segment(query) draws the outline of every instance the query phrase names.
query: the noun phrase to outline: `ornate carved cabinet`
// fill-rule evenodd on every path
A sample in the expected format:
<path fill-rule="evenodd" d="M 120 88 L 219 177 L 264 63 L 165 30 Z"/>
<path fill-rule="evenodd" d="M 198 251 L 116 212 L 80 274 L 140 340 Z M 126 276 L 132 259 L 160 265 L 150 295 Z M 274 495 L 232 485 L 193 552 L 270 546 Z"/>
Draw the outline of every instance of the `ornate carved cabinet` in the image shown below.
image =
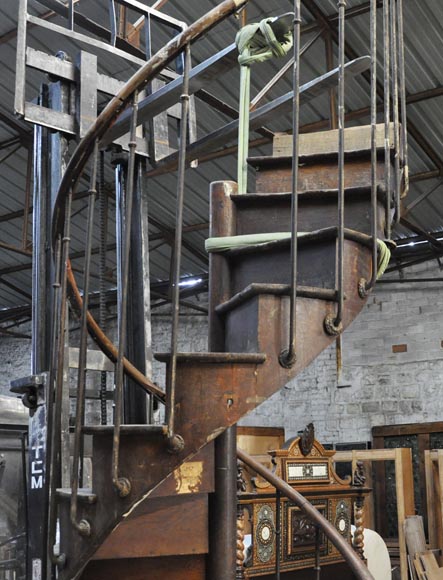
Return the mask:
<path fill-rule="evenodd" d="M 244 541 L 252 540 L 247 555 L 238 573 L 238 579 L 270 574 L 278 570 L 284 572 L 342 562 L 341 555 L 328 539 L 299 508 L 283 497 L 267 482 L 243 469 L 244 483 L 239 498 L 239 519 L 243 520 L 238 527 L 245 533 Z M 351 523 L 357 523 L 355 549 L 361 552 L 363 540 L 359 525 L 364 498 L 370 490 L 364 487 L 364 478 L 354 477 L 354 485 L 348 480 L 339 479 L 333 468 L 333 451 L 327 451 L 307 430 L 304 435 L 289 441 L 280 449 L 270 452 L 276 474 L 304 495 L 335 527 L 347 540 L 351 543 Z"/>

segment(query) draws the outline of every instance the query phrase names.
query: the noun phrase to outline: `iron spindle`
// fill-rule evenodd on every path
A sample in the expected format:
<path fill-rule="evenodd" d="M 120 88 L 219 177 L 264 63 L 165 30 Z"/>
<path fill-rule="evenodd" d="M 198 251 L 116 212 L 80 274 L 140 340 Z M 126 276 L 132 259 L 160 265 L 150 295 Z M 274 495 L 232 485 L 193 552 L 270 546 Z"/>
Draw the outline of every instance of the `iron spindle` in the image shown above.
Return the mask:
<path fill-rule="evenodd" d="M 369 282 L 363 279 L 359 283 L 359 292 L 361 297 L 364 298 L 369 290 L 375 286 L 377 275 L 378 250 L 377 245 L 377 137 L 376 133 L 377 129 L 377 0 L 371 0 L 370 15 L 371 58 L 371 224 L 372 246 L 372 272 Z"/>
<path fill-rule="evenodd" d="M 389 240 L 391 236 L 391 177 L 390 154 L 390 28 L 389 24 L 390 10 L 390 0 L 383 0 L 383 17 L 384 39 L 384 125 L 385 144 L 384 142 L 385 165 L 385 184 L 386 206 L 386 236 Z"/>
<path fill-rule="evenodd" d="M 105 279 L 106 273 L 106 252 L 108 212 L 108 204 L 107 195 L 105 191 L 105 160 L 104 151 L 100 151 L 99 191 L 99 221 L 100 235 L 99 258 L 99 322 L 100 328 L 106 331 L 106 283 Z M 100 376 L 100 393 L 101 425 L 107 425 L 107 375 L 106 371 L 101 371 Z"/>
<path fill-rule="evenodd" d="M 68 23 L 70 30 L 74 30 L 74 14 L 75 8 L 74 4 L 75 0 L 69 0 L 68 22 Z"/>
<path fill-rule="evenodd" d="M 61 248 L 62 242 L 60 234 L 56 240 L 54 256 L 55 270 L 53 288 L 53 302 L 52 311 L 54 314 L 52 327 L 51 344 L 55 346 L 52 349 L 50 364 L 48 385 L 47 416 L 47 454 L 50 459 L 51 468 L 49 472 L 50 481 L 49 504 L 48 545 L 51 551 L 56 541 L 56 534 L 57 504 L 55 496 L 59 478 L 60 476 L 59 472 L 55 472 L 54 465 L 56 458 L 53 451 L 56 449 L 55 438 L 60 436 L 60 431 L 56 432 L 53 427 L 54 423 L 54 394 L 55 378 L 57 366 L 57 350 L 55 347 L 58 340 L 58 319 L 55 315 L 59 308 L 61 281 L 60 282 L 61 260 Z"/>
<path fill-rule="evenodd" d="M 321 571 L 320 558 L 320 530 L 319 526 L 315 526 L 315 566 L 314 568 L 316 576 L 316 580 L 320 580 Z"/>
<path fill-rule="evenodd" d="M 280 580 L 281 576 L 281 563 L 280 558 L 281 536 L 281 491 L 277 489 L 276 492 L 276 517 L 275 532 L 276 540 L 275 538 L 276 550 L 276 561 L 275 576 L 276 580 Z"/>
<path fill-rule="evenodd" d="M 294 19 L 293 42 L 294 51 L 293 62 L 293 96 L 292 119 L 293 144 L 292 151 L 291 199 L 291 283 L 290 306 L 289 337 L 288 349 L 283 351 L 280 355 L 279 360 L 281 365 L 286 368 L 290 368 L 295 364 L 296 358 L 296 310 L 297 286 L 298 216 L 298 169 L 299 147 L 299 134 L 300 120 L 299 116 L 300 106 L 300 96 L 299 92 L 300 84 L 300 53 L 301 31 L 301 4 L 300 0 L 294 0 Z"/>
<path fill-rule="evenodd" d="M 109 10 L 109 15 L 111 35 L 111 45 L 115 47 L 116 46 L 117 32 L 117 16 L 116 12 L 115 1 L 113 0 L 108 0 Z"/>
<path fill-rule="evenodd" d="M 180 451 L 184 445 L 181 436 L 175 433 L 175 404 L 176 382 L 177 350 L 180 290 L 179 286 L 181 265 L 184 190 L 185 178 L 189 107 L 189 78 L 191 55 L 189 42 L 185 48 L 185 58 L 183 76 L 183 86 L 181 100 L 180 146 L 179 153 L 177 193 L 177 199 L 175 237 L 172 271 L 172 318 L 171 341 L 171 353 L 166 394 L 166 418 L 169 444 L 171 451 Z"/>
<path fill-rule="evenodd" d="M 91 162 L 91 171 L 88 206 L 85 255 L 83 281 L 83 299 L 80 328 L 80 339 L 78 368 L 76 413 L 75 422 L 74 445 L 72 475 L 71 486 L 72 490 L 70 510 L 70 517 L 72 525 L 83 535 L 90 535 L 90 524 L 85 520 L 77 521 L 78 494 L 79 482 L 82 478 L 83 448 L 83 432 L 85 408 L 86 372 L 88 331 L 87 327 L 87 317 L 89 305 L 89 287 L 92 243 L 93 239 L 97 173 L 98 149 L 98 142 L 96 141 Z"/>
<path fill-rule="evenodd" d="M 394 128 L 394 163 L 395 171 L 394 178 L 395 200 L 395 222 L 399 224 L 400 216 L 400 167 L 399 144 L 399 101 L 398 78 L 398 66 L 397 41 L 396 0 L 391 0 L 390 9 L 390 33 L 391 37 L 390 42 L 391 47 L 392 87 L 393 114 Z"/>
<path fill-rule="evenodd" d="M 339 70 L 338 93 L 338 209 L 337 270 L 338 284 L 337 282 L 338 298 L 337 313 L 333 324 L 337 333 L 340 333 L 342 329 L 342 323 L 344 300 L 344 195 L 345 191 L 344 184 L 345 118 L 345 13 L 347 0 L 339 0 L 338 4 L 339 16 Z"/>
<path fill-rule="evenodd" d="M 115 409 L 112 460 L 112 477 L 114 486 L 121 497 L 125 497 L 130 493 L 131 487 L 129 480 L 119 475 L 120 430 L 121 426 L 123 406 L 124 358 L 127 320 L 127 302 L 129 267 L 130 241 L 135 171 L 135 160 L 136 138 L 138 106 L 138 90 L 135 90 L 133 97 L 129 149 L 129 155 L 127 177 L 125 207 L 124 232 L 122 259 L 121 288 L 118 311 L 118 352 L 115 375 Z"/>
<path fill-rule="evenodd" d="M 405 72 L 404 36 L 403 15 L 403 0 L 397 0 L 398 39 L 398 48 L 399 86 L 401 110 L 401 122 L 402 138 L 400 142 L 401 159 L 403 168 L 403 187 L 406 196 L 409 188 L 408 158 L 407 125 L 407 104 L 406 95 Z"/>
<path fill-rule="evenodd" d="M 55 496 L 57 485 L 60 475 L 61 435 L 61 423 L 63 396 L 63 385 L 65 337 L 65 332 L 67 309 L 67 273 L 69 257 L 72 200 L 73 194 L 70 189 L 65 206 L 65 217 L 63 237 L 61 239 L 61 259 L 59 268 L 59 283 L 57 309 L 55 316 L 57 323 L 57 330 L 54 334 L 54 341 L 53 346 L 54 350 L 55 364 L 54 374 L 55 378 L 55 384 L 53 420 L 53 434 L 51 454 L 51 489 L 50 520 L 48 530 L 51 550 L 55 542 L 57 510 L 56 512 Z M 51 552 L 51 557 L 54 563 L 63 564 L 63 555 L 56 556 Z"/>

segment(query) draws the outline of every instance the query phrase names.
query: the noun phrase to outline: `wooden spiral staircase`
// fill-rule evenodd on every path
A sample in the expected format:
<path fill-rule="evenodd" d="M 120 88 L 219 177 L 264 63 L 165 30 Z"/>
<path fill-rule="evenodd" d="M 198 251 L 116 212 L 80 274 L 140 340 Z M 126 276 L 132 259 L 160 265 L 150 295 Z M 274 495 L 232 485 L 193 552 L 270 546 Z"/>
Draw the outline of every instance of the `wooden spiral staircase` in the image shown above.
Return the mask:
<path fill-rule="evenodd" d="M 214 182 L 210 189 L 210 237 L 214 240 L 293 231 L 293 199 L 298 198 L 297 236 L 229 248 L 223 252 L 210 254 L 209 289 L 209 349 L 208 353 L 176 352 L 157 354 L 156 358 L 166 365 L 167 385 L 175 385 L 164 392 L 124 360 L 124 348 L 114 348 L 87 311 L 87 290 L 81 298 L 69 266 L 69 213 L 72 193 L 89 159 L 93 158 L 90 197 L 94 198 L 98 152 L 123 118 L 130 126 L 128 184 L 134 179 L 138 93 L 173 59 L 210 28 L 246 4 L 248 0 L 225 0 L 169 43 L 136 72 L 100 114 L 74 152 L 61 179 L 53 217 L 54 254 L 58 257 L 58 320 L 54 327 L 54 364 L 51 369 L 48 401 L 53 405 L 53 457 L 57 460 L 63 375 L 65 300 L 69 292 L 73 308 L 83 309 L 82 325 L 84 353 L 86 357 L 86 326 L 104 353 L 116 362 L 116 400 L 121 400 L 123 371 L 166 406 L 166 425 L 119 424 L 121 407 L 117 406 L 113 425 L 84 425 L 84 369 L 80 366 L 77 417 L 71 487 L 51 489 L 49 549 L 60 580 L 116 578 L 134 579 L 210 580 L 205 558 L 210 550 L 208 504 L 215 489 L 213 441 L 285 385 L 326 349 L 363 309 L 376 271 L 377 239 L 383 239 L 390 223 L 392 195 L 400 190 L 397 168 L 390 163 L 399 159 L 400 144 L 392 139 L 389 121 L 378 129 L 374 115 L 371 126 L 302 136 L 296 155 L 297 179 L 296 192 L 290 193 L 293 167 L 292 137 L 276 137 L 272 156 L 247 159 L 256 172 L 256 192 L 239 194 L 233 181 Z M 92 487 L 79 487 L 78 466 L 88 441 L 91 441 Z M 186 156 L 186 133 L 182 133 L 178 165 L 182 194 Z M 184 66 L 182 104 L 182 131 L 186 125 L 189 84 Z M 295 304 L 295 360 L 287 362 L 284 355 L 290 339 Z M 250 119 L 255 128 L 279 110 L 272 105 Z M 234 121 L 224 131 L 215 132 L 211 140 L 218 143 L 237 131 Z M 296 301 L 293 292 L 294 237 L 297 241 L 296 264 Z M 356 75 L 367 69 L 367 58 L 356 63 Z M 340 226 L 336 208 L 343 202 L 344 223 Z M 339 301 L 344 300 L 340 323 L 335 325 Z M 278 107 L 294 99 L 290 94 L 279 100 Z M 340 76 L 342 83 L 348 70 L 342 62 Z M 329 84 L 337 79 L 329 73 L 322 78 Z M 54 466 L 50 485 L 59 479 Z M 178 274 L 171 286 L 178 286 L 180 268 L 178 261 Z M 189 161 L 199 148 L 197 143 L 189 154 Z M 344 172 L 344 181 L 339 189 L 340 171 Z M 128 287 L 122 286 L 123 301 Z M 187 473 L 192 483 L 186 486 Z"/>
<path fill-rule="evenodd" d="M 100 546 L 106 560 L 94 560 L 85 573 L 84 578 L 109 578 L 110 570 L 128 566 L 128 558 L 115 562 L 106 546 L 106 541 L 115 546 L 114 533 L 123 554 L 125 541 L 130 546 L 127 553 L 143 558 L 131 564 L 146 573 L 159 565 L 155 555 L 165 553 L 165 544 L 149 541 L 157 532 L 145 524 L 138 531 L 140 538 L 135 537 L 130 512 L 144 498 L 142 512 L 149 513 L 150 501 L 158 510 L 161 495 L 172 492 L 171 473 L 207 446 L 221 433 L 259 405 L 293 378 L 336 339 L 325 329 L 325 321 L 336 309 L 335 264 L 337 229 L 330 226 L 337 202 L 336 177 L 336 152 L 301 152 L 303 162 L 299 176 L 300 230 L 307 233 L 300 237 L 298 267 L 299 281 L 297 307 L 297 360 L 292 368 L 286 369 L 278 362 L 288 340 L 290 242 L 272 242 L 260 248 L 234 249 L 222 254 L 211 254 L 210 271 L 210 343 L 215 353 L 177 353 L 176 431 L 184 439 L 184 448 L 176 454 L 168 452 L 166 429 L 162 426 L 122 425 L 120 472 L 131 481 L 131 493 L 122 499 L 110 483 L 113 426 L 85 426 L 82 432 L 92 436 L 93 489 L 80 489 L 79 519 L 91 522 L 91 536 L 81 536 L 71 525 L 69 519 L 69 490 L 58 490 L 61 512 L 61 553 L 66 554 L 66 565 L 60 572 L 60 578 L 75 578 Z M 257 192 L 237 196 L 235 182 L 216 182 L 211 185 L 211 237 L 287 231 L 290 227 L 290 194 L 285 193 L 290 175 L 290 157 L 276 156 L 248 160 L 257 170 Z M 344 329 L 348 326 L 364 307 L 365 299 L 359 296 L 358 285 L 360 278 L 369 279 L 371 271 L 370 202 L 370 150 L 354 150 L 347 153 L 346 170 L 345 290 Z M 175 518 L 168 522 L 168 513 L 177 515 L 176 499 L 171 495 L 164 505 L 162 527 L 168 530 L 168 542 L 175 546 L 174 534 Z M 383 237 L 384 160 L 379 160 L 379 237 Z M 212 491 L 212 477 L 200 482 L 205 494 Z M 310 135 L 307 145 L 323 140 L 327 134 Z M 208 543 L 201 538 L 194 538 L 196 551 Z M 169 354 L 157 354 L 156 358 L 168 366 Z M 211 469 L 210 449 L 205 456 L 206 468 Z M 173 576 L 174 558 L 171 559 L 170 578 L 195 576 Z M 192 541 L 185 549 L 192 561 Z M 141 537 L 145 546 L 145 553 L 139 553 Z M 153 526 L 160 524 L 151 513 Z M 193 512 L 185 509 L 186 518 Z"/>

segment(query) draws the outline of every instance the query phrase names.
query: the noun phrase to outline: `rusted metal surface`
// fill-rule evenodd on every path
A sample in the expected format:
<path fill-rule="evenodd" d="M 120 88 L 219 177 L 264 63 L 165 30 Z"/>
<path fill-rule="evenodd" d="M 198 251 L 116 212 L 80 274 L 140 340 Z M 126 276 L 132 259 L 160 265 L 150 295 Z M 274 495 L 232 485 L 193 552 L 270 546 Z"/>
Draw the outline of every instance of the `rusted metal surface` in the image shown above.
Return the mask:
<path fill-rule="evenodd" d="M 236 450 L 238 458 L 267 480 L 278 490 L 302 510 L 318 528 L 324 532 L 325 534 L 338 549 L 358 580 L 374 580 L 368 569 L 350 545 L 329 521 L 321 515 L 319 511 L 305 498 L 292 487 L 252 457 L 240 449 Z"/>

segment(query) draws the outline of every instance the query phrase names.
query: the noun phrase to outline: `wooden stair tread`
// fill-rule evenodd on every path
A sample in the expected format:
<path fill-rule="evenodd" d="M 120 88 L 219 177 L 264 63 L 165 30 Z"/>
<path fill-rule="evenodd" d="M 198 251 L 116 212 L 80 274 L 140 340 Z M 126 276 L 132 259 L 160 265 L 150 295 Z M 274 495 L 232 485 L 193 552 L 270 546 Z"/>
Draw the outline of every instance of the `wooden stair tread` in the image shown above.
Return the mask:
<path fill-rule="evenodd" d="M 249 204 L 252 202 L 275 203 L 277 201 L 285 201 L 290 202 L 292 196 L 292 192 L 252 192 L 254 193 L 236 194 L 231 195 L 231 199 L 238 205 Z M 332 188 L 330 189 L 319 189 L 303 190 L 298 192 L 299 201 L 314 199 L 318 200 L 334 198 L 338 196 L 338 188 Z M 356 186 L 345 188 L 345 196 L 371 196 L 371 186 Z M 385 190 L 384 186 L 379 184 L 377 187 L 377 196 L 379 200 L 384 200 L 385 194 Z"/>
<path fill-rule="evenodd" d="M 97 495 L 93 492 L 91 488 L 78 488 L 78 500 L 83 503 L 92 504 L 96 503 L 97 499 Z M 58 488 L 56 491 L 57 497 L 62 500 L 70 500 L 72 496 L 72 488 Z"/>
<path fill-rule="evenodd" d="M 266 354 L 262 353 L 237 353 L 215 352 L 208 352 L 194 353 L 177 353 L 177 362 L 182 363 L 189 363 L 193 364 L 197 363 L 204 364 L 249 364 L 253 365 L 265 363 L 266 359 Z M 170 353 L 156 353 L 154 356 L 156 360 L 167 363 L 170 359 L 171 355 Z"/>
<path fill-rule="evenodd" d="M 128 424 L 124 424 L 120 426 L 120 433 L 124 435 L 141 435 L 162 436 L 166 435 L 167 429 L 165 425 Z M 83 433 L 90 435 L 108 435 L 113 433 L 114 429 L 114 425 L 87 425 L 83 427 Z"/>
<path fill-rule="evenodd" d="M 245 289 L 231 297 L 230 299 L 216 306 L 215 311 L 219 314 L 227 313 L 251 298 L 261 294 L 268 294 L 285 296 L 290 294 L 291 288 L 290 284 L 282 284 L 250 283 Z M 337 293 L 335 289 L 329 289 L 317 287 L 301 286 L 297 287 L 297 297 L 308 298 L 331 301 L 336 301 L 337 297 Z"/>

